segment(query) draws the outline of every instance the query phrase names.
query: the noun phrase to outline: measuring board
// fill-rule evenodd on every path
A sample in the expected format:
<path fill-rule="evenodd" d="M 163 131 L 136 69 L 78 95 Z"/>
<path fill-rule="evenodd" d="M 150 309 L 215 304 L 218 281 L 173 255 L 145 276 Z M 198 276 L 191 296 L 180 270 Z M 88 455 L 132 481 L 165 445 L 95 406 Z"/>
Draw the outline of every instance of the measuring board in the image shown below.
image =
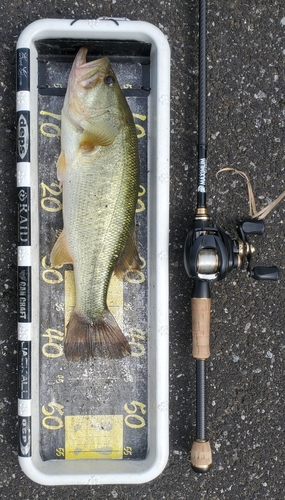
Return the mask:
<path fill-rule="evenodd" d="M 87 361 L 66 361 L 63 351 L 65 330 L 75 303 L 75 290 L 72 266 L 51 267 L 49 258 L 52 247 L 62 226 L 62 214 L 61 189 L 56 177 L 56 162 L 60 152 L 60 113 L 73 57 L 66 55 L 40 54 L 38 110 L 39 134 L 38 140 L 39 164 L 40 262 L 41 266 L 40 293 L 40 385 L 41 455 L 43 460 L 56 459 L 108 458 L 115 459 L 144 459 L 147 451 L 147 308 L 147 174 L 147 113 L 149 56 L 132 56 L 134 45 L 124 43 L 124 51 L 130 55 L 111 56 L 110 60 L 121 87 L 128 90 L 126 98 L 133 114 L 136 125 L 139 148 L 141 173 L 136 214 L 136 234 L 139 252 L 143 263 L 142 270 L 128 273 L 123 281 L 113 276 L 109 288 L 107 302 L 111 311 L 128 339 L 131 347 L 131 355 L 121 360 L 95 359 Z M 92 42 L 87 61 L 106 54 L 108 47 Z M 143 49 L 144 53 L 150 52 L 146 44 Z M 113 43 L 113 50 L 122 51 L 121 47 L 115 48 Z"/>
<path fill-rule="evenodd" d="M 163 470 L 168 456 L 168 283 L 169 145 L 170 54 L 168 43 L 161 31 L 148 23 L 105 18 L 92 21 L 40 20 L 28 26 L 19 39 L 17 47 L 17 119 L 18 125 L 17 158 L 18 212 L 19 223 L 18 244 L 18 337 L 19 360 L 18 365 L 19 461 L 24 472 L 32 479 L 42 484 L 94 484 L 137 483 L 151 480 Z M 75 285 L 72 265 L 52 266 L 50 262 L 51 251 L 62 229 L 62 188 L 57 179 L 56 164 L 60 153 L 61 113 L 69 75 L 74 58 L 81 47 L 87 47 L 87 61 L 108 56 L 134 117 L 140 157 L 140 181 L 135 219 L 137 245 L 142 263 L 140 270 L 127 272 L 123 281 L 112 275 L 106 302 L 130 344 L 132 354 L 120 359 L 95 358 L 84 361 L 67 361 L 63 351 L 65 333 L 75 302 Z"/>

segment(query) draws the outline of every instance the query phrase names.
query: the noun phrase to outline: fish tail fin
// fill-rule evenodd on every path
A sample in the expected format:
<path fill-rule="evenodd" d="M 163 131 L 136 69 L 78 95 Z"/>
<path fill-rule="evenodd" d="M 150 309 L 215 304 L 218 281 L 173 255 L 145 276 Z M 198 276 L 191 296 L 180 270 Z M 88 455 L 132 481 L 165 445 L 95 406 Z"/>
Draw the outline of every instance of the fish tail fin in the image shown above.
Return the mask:
<path fill-rule="evenodd" d="M 71 316 L 67 329 L 64 347 L 64 351 L 65 355 L 68 360 L 85 360 L 92 357 L 119 358 L 131 353 L 131 349 L 127 340 L 120 328 L 111 312 L 106 309 L 101 317 L 90 320 L 80 315 L 74 311 Z"/>

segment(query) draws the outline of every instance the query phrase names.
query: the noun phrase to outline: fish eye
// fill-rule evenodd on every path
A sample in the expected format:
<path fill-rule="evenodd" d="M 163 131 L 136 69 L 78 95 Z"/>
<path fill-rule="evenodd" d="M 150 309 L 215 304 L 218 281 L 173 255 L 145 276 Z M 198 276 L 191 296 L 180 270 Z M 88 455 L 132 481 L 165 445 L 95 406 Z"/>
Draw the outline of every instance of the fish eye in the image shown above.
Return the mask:
<path fill-rule="evenodd" d="M 105 81 L 104 79 L 106 85 L 111 86 L 113 83 L 114 85 L 115 80 L 113 76 L 111 75 L 109 75 L 105 77 Z"/>

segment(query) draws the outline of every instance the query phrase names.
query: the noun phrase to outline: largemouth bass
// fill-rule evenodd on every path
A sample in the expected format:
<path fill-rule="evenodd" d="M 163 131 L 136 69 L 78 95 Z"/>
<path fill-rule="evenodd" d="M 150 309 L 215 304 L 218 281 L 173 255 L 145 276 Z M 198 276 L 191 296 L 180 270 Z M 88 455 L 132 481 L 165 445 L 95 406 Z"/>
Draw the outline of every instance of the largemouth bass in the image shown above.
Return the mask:
<path fill-rule="evenodd" d="M 53 266 L 70 263 L 74 266 L 76 297 L 76 304 L 67 327 L 64 350 L 67 359 L 85 359 L 98 356 L 118 358 L 130 353 L 130 346 L 112 314 L 108 309 L 106 301 L 108 288 L 112 273 L 122 277 L 128 269 L 137 270 L 141 264 L 135 242 L 134 231 L 134 222 L 139 183 L 139 161 L 136 131 L 132 115 L 109 61 L 106 57 L 86 63 L 87 48 L 81 48 L 74 61 L 69 77 L 62 113 L 61 136 L 61 153 L 57 163 L 57 176 L 63 188 L 63 229 L 51 253 L 51 262 Z"/>

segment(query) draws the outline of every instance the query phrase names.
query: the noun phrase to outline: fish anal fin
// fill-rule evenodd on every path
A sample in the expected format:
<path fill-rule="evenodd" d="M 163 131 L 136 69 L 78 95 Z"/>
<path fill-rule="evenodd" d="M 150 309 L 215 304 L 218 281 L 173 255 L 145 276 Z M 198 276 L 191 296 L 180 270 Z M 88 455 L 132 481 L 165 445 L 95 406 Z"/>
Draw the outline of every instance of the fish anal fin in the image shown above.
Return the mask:
<path fill-rule="evenodd" d="M 65 154 L 62 150 L 61 152 L 57 162 L 57 177 L 60 182 L 61 182 L 65 179 L 66 175 L 66 161 Z"/>
<path fill-rule="evenodd" d="M 56 241 L 51 253 L 50 259 L 53 267 L 59 266 L 65 264 L 73 264 L 73 259 L 70 254 L 67 243 L 65 231 L 63 230 Z"/>
<path fill-rule="evenodd" d="M 142 266 L 142 262 L 139 255 L 136 244 L 134 231 L 132 231 L 130 236 L 125 246 L 118 259 L 114 268 L 114 272 L 117 277 L 121 278 L 129 271 L 138 271 Z"/>
<path fill-rule="evenodd" d="M 96 121 L 95 123 L 89 123 L 84 129 L 79 147 L 82 152 L 87 154 L 96 151 L 97 146 L 107 146 L 111 145 L 114 141 L 119 132 L 120 128 L 120 124 L 113 124 L 109 119 L 103 120 L 104 119 Z"/>
<path fill-rule="evenodd" d="M 89 319 L 82 316 L 75 311 L 72 314 L 67 329 L 64 347 L 64 352 L 67 360 L 85 360 L 98 357 L 107 358 L 121 358 L 132 352 L 128 342 L 121 330 L 112 314 L 106 309 L 100 318 Z"/>

